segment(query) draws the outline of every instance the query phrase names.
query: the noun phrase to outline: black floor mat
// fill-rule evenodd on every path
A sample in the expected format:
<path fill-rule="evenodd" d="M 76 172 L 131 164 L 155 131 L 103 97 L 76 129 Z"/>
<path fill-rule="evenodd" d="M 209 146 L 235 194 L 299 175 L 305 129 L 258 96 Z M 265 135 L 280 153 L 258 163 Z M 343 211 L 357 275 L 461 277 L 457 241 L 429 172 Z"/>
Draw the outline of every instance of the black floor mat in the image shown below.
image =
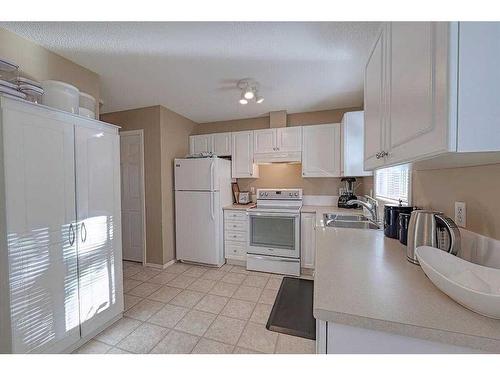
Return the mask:
<path fill-rule="evenodd" d="M 284 277 L 278 293 L 266 326 L 269 330 L 314 340 L 316 339 L 316 329 L 315 319 L 313 315 L 313 281 L 289 277 Z"/>

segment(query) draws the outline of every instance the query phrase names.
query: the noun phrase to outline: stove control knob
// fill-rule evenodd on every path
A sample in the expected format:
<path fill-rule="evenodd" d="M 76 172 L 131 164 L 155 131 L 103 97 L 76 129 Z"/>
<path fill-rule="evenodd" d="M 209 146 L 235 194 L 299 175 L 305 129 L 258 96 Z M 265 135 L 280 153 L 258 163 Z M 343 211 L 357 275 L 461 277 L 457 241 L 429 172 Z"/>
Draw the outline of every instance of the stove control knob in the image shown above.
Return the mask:
<path fill-rule="evenodd" d="M 289 193 L 289 196 L 292 196 L 292 193 Z"/>
<path fill-rule="evenodd" d="M 267 193 L 266 191 L 265 196 L 268 196 L 268 192 Z"/>
<path fill-rule="evenodd" d="M 297 192 L 293 194 L 296 195 L 294 196 L 298 197 L 298 193 Z"/>
<path fill-rule="evenodd" d="M 260 192 L 260 195 L 261 197 L 264 196 L 264 192 Z"/>

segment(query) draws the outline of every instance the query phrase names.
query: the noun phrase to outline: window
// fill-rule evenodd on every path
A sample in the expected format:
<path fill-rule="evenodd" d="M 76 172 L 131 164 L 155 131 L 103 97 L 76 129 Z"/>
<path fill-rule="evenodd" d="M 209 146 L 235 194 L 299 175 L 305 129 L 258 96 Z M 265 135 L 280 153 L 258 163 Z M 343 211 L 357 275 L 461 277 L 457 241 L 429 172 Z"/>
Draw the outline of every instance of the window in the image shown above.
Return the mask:
<path fill-rule="evenodd" d="M 384 200 L 397 202 L 401 200 L 403 204 L 410 205 L 410 199 L 409 195 L 410 185 L 410 171 L 407 164 L 393 167 L 381 169 L 375 171 L 375 197 Z"/>

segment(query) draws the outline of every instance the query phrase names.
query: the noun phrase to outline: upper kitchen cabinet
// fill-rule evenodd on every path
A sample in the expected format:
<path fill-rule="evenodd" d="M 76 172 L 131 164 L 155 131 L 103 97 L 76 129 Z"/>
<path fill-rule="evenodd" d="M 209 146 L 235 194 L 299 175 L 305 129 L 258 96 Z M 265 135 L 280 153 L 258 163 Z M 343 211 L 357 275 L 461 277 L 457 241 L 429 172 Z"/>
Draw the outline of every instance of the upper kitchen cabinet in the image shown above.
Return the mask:
<path fill-rule="evenodd" d="M 213 146 L 213 135 L 209 134 L 207 135 L 198 135 L 190 136 L 189 139 L 189 149 L 190 154 L 195 154 L 205 152 L 212 152 Z"/>
<path fill-rule="evenodd" d="M 254 142 L 253 131 L 244 131 L 240 132 L 236 132 L 232 133 L 232 178 L 258 178 L 258 166 L 254 164 Z"/>
<path fill-rule="evenodd" d="M 212 143 L 213 147 L 211 151 L 218 156 L 231 156 L 232 150 L 231 144 L 232 142 L 231 132 L 226 132 L 224 133 L 219 133 L 213 134 L 213 138 Z"/>
<path fill-rule="evenodd" d="M 385 108 L 384 93 L 384 84 L 385 74 L 384 70 L 386 38 L 385 28 L 382 29 L 378 36 L 370 55 L 365 69 L 364 86 L 364 120 L 365 124 L 364 135 L 364 167 L 368 170 L 376 168 L 383 165 L 384 160 L 379 157 L 381 151 L 384 147 L 384 112 Z"/>
<path fill-rule="evenodd" d="M 189 144 L 190 154 L 193 154 L 205 152 L 211 152 L 218 156 L 231 156 L 232 149 L 231 144 L 232 140 L 230 131 L 229 132 L 221 133 L 201 135 L 195 135 L 189 137 Z"/>
<path fill-rule="evenodd" d="M 355 177 L 360 176 L 368 176 L 372 175 L 372 171 L 365 171 L 363 163 L 364 147 L 364 111 L 357 111 L 355 112 L 346 112 L 343 117 L 341 123 L 341 176 L 351 176 Z"/>
<path fill-rule="evenodd" d="M 285 127 L 281 128 L 273 128 L 254 131 L 254 156 L 256 162 L 300 162 L 301 160 L 302 127 Z"/>
<path fill-rule="evenodd" d="M 500 50 L 497 45 L 500 35 L 500 25 L 493 23 L 398 22 L 384 24 L 370 55 L 365 72 L 365 168 L 370 169 L 410 162 L 425 168 L 482 164 L 500 160 L 500 154 L 485 153 L 500 151 L 500 108 L 495 104 L 497 88 L 500 84 L 500 75 L 497 68 L 500 63 Z M 479 34 L 482 43 L 474 43 Z"/>
<path fill-rule="evenodd" d="M 340 177 L 340 171 L 341 148 L 340 139 L 340 124 L 326 124 L 322 125 L 304 126 L 302 132 L 302 176 L 307 178 L 312 177 Z"/>

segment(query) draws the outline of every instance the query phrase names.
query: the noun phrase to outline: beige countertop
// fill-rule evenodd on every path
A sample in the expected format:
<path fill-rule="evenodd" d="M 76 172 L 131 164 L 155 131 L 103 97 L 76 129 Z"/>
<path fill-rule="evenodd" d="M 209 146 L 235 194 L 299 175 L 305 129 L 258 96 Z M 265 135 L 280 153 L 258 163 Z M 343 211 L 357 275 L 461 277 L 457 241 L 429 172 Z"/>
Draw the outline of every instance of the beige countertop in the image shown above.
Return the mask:
<path fill-rule="evenodd" d="M 223 207 L 223 210 L 238 210 L 245 211 L 251 208 L 255 207 L 255 203 L 251 204 L 246 204 L 248 205 L 239 204 L 234 204 Z"/>
<path fill-rule="evenodd" d="M 459 305 L 433 285 L 419 266 L 411 264 L 406 260 L 405 247 L 396 240 L 385 237 L 383 231 L 336 228 L 328 228 L 316 226 L 316 259 L 314 297 L 314 315 L 317 319 L 382 331 L 460 346 L 464 346 L 486 351 L 500 353 L 500 321 L 479 315 Z"/>

